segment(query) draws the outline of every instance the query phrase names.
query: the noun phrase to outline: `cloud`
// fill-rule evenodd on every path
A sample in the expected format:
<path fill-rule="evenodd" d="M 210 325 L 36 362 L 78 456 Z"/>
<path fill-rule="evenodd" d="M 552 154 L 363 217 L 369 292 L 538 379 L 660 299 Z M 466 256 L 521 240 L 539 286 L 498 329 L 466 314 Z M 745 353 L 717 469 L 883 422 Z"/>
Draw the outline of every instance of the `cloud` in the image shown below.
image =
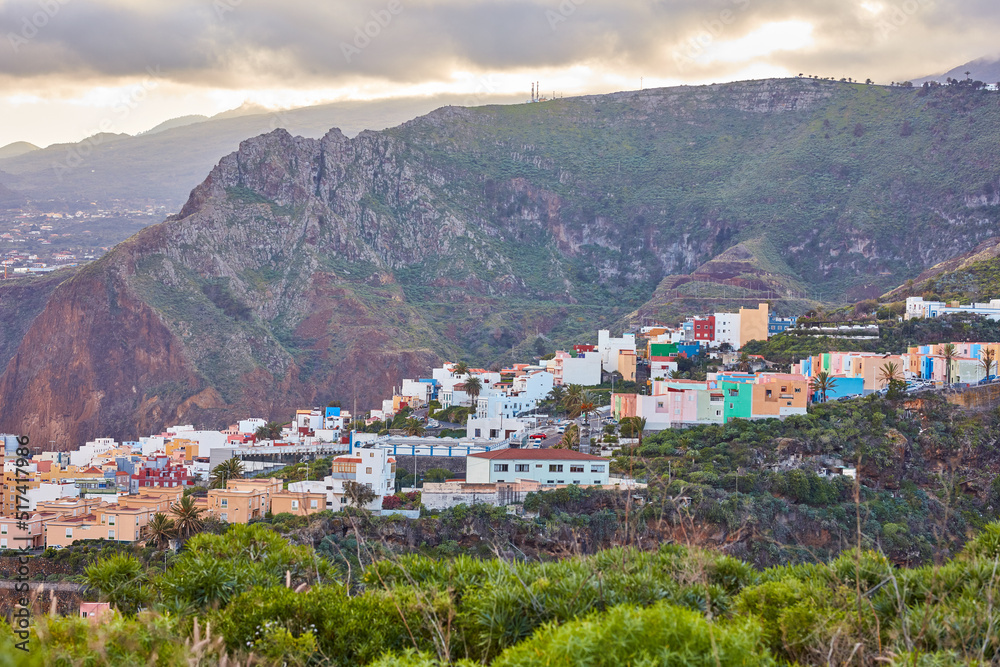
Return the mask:
<path fill-rule="evenodd" d="M 165 77 L 179 83 L 223 87 L 346 85 L 370 79 L 406 83 L 446 79 L 454 70 L 503 71 L 568 67 L 579 64 L 644 73 L 651 77 L 686 79 L 719 78 L 756 64 L 834 76 L 892 76 L 946 68 L 991 50 L 1000 10 L 988 0 L 658 0 L 152 0 L 6 0 L 0 8 L 0 76 L 7 91 L 28 80 L 97 81 L 143 75 L 148 67 L 158 67 Z M 810 39 L 787 33 L 788 47 L 763 48 L 753 39 L 776 25 L 800 25 Z"/>

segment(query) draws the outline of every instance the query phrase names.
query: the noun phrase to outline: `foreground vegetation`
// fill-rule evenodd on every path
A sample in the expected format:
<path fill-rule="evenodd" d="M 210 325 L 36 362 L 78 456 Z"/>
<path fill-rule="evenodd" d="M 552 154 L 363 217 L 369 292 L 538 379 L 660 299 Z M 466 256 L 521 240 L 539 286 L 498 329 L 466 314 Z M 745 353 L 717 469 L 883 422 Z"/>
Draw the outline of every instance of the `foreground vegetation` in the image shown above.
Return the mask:
<path fill-rule="evenodd" d="M 242 664 L 424 666 L 453 664 L 532 665 L 679 665 L 878 664 L 909 665 L 991 664 L 1000 655 L 1000 524 L 994 522 L 969 543 L 955 559 L 938 566 L 896 569 L 880 552 L 852 550 L 829 562 L 758 570 L 735 558 L 692 547 L 665 544 L 651 551 L 615 547 L 590 556 L 543 563 L 504 559 L 392 557 L 370 563 L 355 583 L 338 575 L 310 549 L 296 547 L 263 526 L 233 527 L 226 536 L 196 536 L 165 574 L 149 579 L 124 555 L 96 565 L 109 575 L 96 586 L 122 610 L 110 620 L 93 626 L 86 619 L 38 617 L 27 656 L 14 650 L 10 633 L 0 629 L 0 664 L 46 665 L 177 665 Z M 292 573 L 292 588 L 282 585 L 286 570 Z M 141 599 L 150 610 L 135 613 Z"/>

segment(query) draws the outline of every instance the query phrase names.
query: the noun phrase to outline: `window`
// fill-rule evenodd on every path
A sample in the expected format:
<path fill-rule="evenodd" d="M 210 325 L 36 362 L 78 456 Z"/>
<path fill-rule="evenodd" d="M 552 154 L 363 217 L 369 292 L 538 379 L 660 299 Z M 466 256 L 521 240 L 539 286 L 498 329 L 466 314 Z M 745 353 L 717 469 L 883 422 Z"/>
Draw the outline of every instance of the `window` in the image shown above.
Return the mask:
<path fill-rule="evenodd" d="M 580 480 L 573 480 L 572 484 L 577 485 L 579 485 L 581 483 Z"/>
<path fill-rule="evenodd" d="M 110 540 L 114 540 L 115 538 L 115 530 L 112 529 L 108 531 L 108 539 Z"/>
<path fill-rule="evenodd" d="M 220 516 L 220 520 L 223 521 L 228 521 L 228 513 L 221 513 Z"/>
<path fill-rule="evenodd" d="M 73 536 L 73 528 L 67 526 L 66 531 L 66 538 L 72 538 Z"/>
<path fill-rule="evenodd" d="M 765 395 L 768 399 L 769 398 L 772 396 L 772 390 L 768 389 L 766 390 L 765 391 Z"/>
<path fill-rule="evenodd" d="M 310 501 L 310 509 L 317 509 L 318 507 L 318 501 L 314 499 Z"/>
<path fill-rule="evenodd" d="M 341 504 L 346 504 L 347 502 L 347 497 L 345 496 L 341 496 L 340 500 Z"/>
<path fill-rule="evenodd" d="M 228 499 L 224 498 L 223 497 L 220 501 L 220 506 L 223 508 L 228 508 Z"/>
<path fill-rule="evenodd" d="M 542 464 L 536 464 L 535 468 L 541 468 L 543 467 Z"/>
<path fill-rule="evenodd" d="M 372 468 L 370 467 L 366 467 L 366 474 L 372 474 Z"/>
<path fill-rule="evenodd" d="M 591 466 L 591 472 L 594 473 L 603 473 L 605 469 L 604 464 L 595 464 Z"/>
<path fill-rule="evenodd" d="M 549 484 L 553 484 L 556 482 L 553 480 L 548 480 L 547 483 Z"/>
<path fill-rule="evenodd" d="M 563 465 L 559 464 L 550 464 L 549 467 L 549 472 L 562 472 L 563 470 Z"/>
<path fill-rule="evenodd" d="M 2 534 L 6 535 L 8 532 L 8 526 L 7 524 L 4 524 L 0 525 L 0 534 Z"/>
<path fill-rule="evenodd" d="M 292 500 L 291 503 L 291 509 L 296 510 L 299 508 L 299 504 L 298 500 Z"/>
<path fill-rule="evenodd" d="M 530 464 L 515 464 L 515 472 L 530 472 Z"/>
<path fill-rule="evenodd" d="M 800 387 L 796 387 L 794 391 L 796 392 L 794 393 L 799 393 L 801 392 L 801 388 Z"/>
<path fill-rule="evenodd" d="M 579 472 L 581 473 L 584 472 L 584 466 L 582 465 L 571 465 L 570 468 L 570 472 L 574 473 Z"/>
<path fill-rule="evenodd" d="M 510 469 L 509 468 L 508 464 L 494 464 L 494 472 L 506 472 Z"/>

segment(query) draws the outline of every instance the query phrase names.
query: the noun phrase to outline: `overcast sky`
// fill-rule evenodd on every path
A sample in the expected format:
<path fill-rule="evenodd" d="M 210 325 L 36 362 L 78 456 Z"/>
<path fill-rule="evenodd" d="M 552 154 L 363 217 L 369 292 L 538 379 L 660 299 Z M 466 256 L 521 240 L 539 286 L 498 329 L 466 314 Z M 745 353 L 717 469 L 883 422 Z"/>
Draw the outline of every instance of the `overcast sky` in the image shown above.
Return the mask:
<path fill-rule="evenodd" d="M 135 133 L 172 117 L 195 113 L 211 115 L 247 102 L 282 107 L 338 100 L 420 95 L 451 92 L 487 98 L 491 94 L 530 93 L 530 81 L 540 80 L 543 94 L 599 93 L 648 87 L 810 74 L 890 82 L 935 74 L 996 51 L 1000 4 L 993 0 L 0 0 L 0 146 L 21 139 L 40 145 L 79 140 L 100 130 Z"/>

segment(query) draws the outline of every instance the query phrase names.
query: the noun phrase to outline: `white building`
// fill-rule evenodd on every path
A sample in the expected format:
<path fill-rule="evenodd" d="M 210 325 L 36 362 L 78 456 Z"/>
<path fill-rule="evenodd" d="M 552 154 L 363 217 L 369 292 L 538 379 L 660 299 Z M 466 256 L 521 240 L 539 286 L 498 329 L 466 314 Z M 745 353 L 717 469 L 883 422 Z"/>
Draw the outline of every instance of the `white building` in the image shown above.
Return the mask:
<path fill-rule="evenodd" d="M 434 386 L 432 383 L 418 380 L 408 379 L 403 379 L 400 391 L 400 396 L 409 399 L 408 403 L 412 405 L 415 400 L 419 406 L 426 406 L 432 399 L 434 392 Z"/>
<path fill-rule="evenodd" d="M 994 299 L 986 303 L 974 303 L 970 305 L 962 305 L 955 303 L 950 304 L 937 301 L 926 301 L 921 297 L 907 297 L 906 302 L 906 308 L 905 319 L 922 318 L 932 318 L 944 315 L 959 314 L 974 314 L 983 316 L 993 320 L 1000 320 L 1000 299 Z"/>
<path fill-rule="evenodd" d="M 715 332 L 713 341 L 715 345 L 720 346 L 728 342 L 734 350 L 740 348 L 740 313 L 715 313 Z"/>
<path fill-rule="evenodd" d="M 554 385 L 563 386 L 574 384 L 585 386 L 595 386 L 601 384 L 601 353 L 596 351 L 579 354 L 575 357 L 565 351 L 557 351 L 554 358 L 548 361 L 547 369 L 554 377 Z"/>
<path fill-rule="evenodd" d="M 534 421 L 530 419 L 522 419 L 499 416 L 487 417 L 476 417 L 470 416 L 466 425 L 466 436 L 473 439 L 485 439 L 493 441 L 500 441 L 519 436 L 523 434 L 532 427 Z"/>
<path fill-rule="evenodd" d="M 338 456 L 333 459 L 331 474 L 320 481 L 293 482 L 288 485 L 288 491 L 297 493 L 310 492 L 327 494 L 326 508 L 338 512 L 349 504 L 349 499 L 344 495 L 344 482 L 353 481 L 365 485 L 376 493 L 376 498 L 366 509 L 380 510 L 383 497 L 393 494 L 395 487 L 396 462 L 387 449 L 369 448 L 356 448 L 352 454 Z"/>
<path fill-rule="evenodd" d="M 252 418 L 244 420 L 240 420 L 237 425 L 240 434 L 254 434 L 259 427 L 266 425 L 266 420 L 259 418 Z"/>
<path fill-rule="evenodd" d="M 89 466 L 94 458 L 100 456 L 117 447 L 117 442 L 111 438 L 100 438 L 93 441 L 89 441 L 79 449 L 70 453 L 70 464 L 77 466 Z"/>
<path fill-rule="evenodd" d="M 620 370 L 618 366 L 619 352 L 623 350 L 636 352 L 636 337 L 634 333 L 623 334 L 622 338 L 611 338 L 608 330 L 599 330 L 598 335 L 598 343 L 597 348 L 601 355 L 603 369 L 608 372 L 616 372 Z"/>
<path fill-rule="evenodd" d="M 610 480 L 609 462 L 603 458 L 565 449 L 504 449 L 474 454 L 467 457 L 467 483 L 483 484 L 514 481 L 518 479 L 535 480 L 544 486 L 564 484 L 587 485 L 608 485 Z"/>

